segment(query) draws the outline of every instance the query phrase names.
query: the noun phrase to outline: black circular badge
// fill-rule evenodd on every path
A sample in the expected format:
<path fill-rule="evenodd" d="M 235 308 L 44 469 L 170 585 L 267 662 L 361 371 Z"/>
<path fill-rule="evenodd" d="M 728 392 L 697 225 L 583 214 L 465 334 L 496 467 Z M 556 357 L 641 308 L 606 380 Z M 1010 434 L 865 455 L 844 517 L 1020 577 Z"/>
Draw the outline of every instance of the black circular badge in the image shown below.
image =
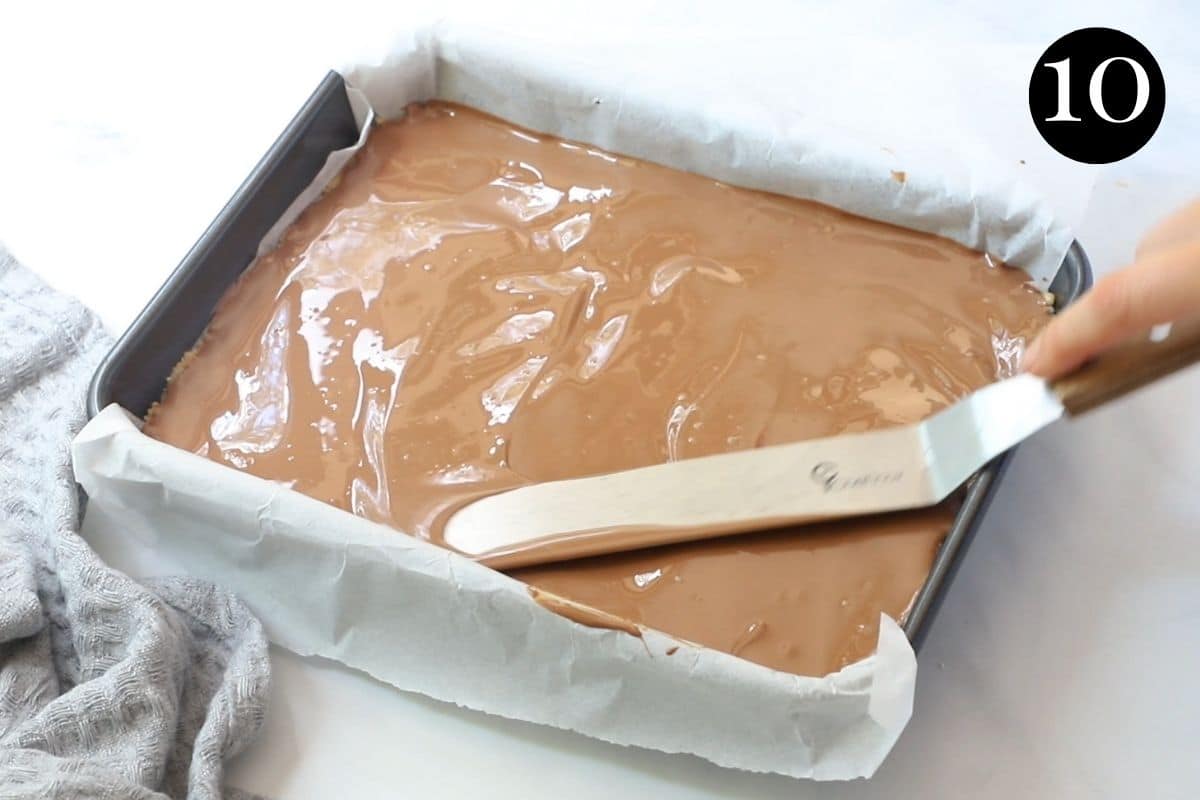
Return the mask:
<path fill-rule="evenodd" d="M 1093 164 L 1112 163 L 1133 154 L 1148 142 L 1159 126 L 1165 107 L 1165 82 L 1158 63 L 1142 44 L 1127 34 L 1109 28 L 1086 28 L 1072 32 L 1055 41 L 1045 52 L 1034 67 L 1029 86 L 1029 105 L 1034 123 L 1044 140 L 1059 153 L 1076 161 Z"/>

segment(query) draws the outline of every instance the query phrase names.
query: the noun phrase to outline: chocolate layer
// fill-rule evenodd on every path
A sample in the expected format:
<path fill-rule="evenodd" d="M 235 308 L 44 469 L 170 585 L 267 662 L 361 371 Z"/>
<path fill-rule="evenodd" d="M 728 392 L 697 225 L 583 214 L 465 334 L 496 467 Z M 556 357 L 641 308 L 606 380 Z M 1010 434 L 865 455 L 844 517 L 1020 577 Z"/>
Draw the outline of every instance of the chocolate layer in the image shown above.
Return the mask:
<path fill-rule="evenodd" d="M 434 102 L 411 107 L 403 119 L 379 126 L 350 168 L 226 294 L 200 344 L 175 376 L 145 427 L 150 435 L 435 542 L 444 511 L 470 498 L 528 483 L 638 467 L 670 460 L 916 421 L 1014 368 L 1024 343 L 1048 317 L 1043 297 L 1024 285 L 1024 275 L 946 240 L 851 216 L 821 205 L 744 189 L 520 129 L 465 108 Z M 549 592 L 769 666 L 803 674 L 824 674 L 872 651 L 880 610 L 901 617 L 922 582 L 955 510 L 949 506 L 907 515 L 754 535 L 514 572 L 515 576 Z"/>

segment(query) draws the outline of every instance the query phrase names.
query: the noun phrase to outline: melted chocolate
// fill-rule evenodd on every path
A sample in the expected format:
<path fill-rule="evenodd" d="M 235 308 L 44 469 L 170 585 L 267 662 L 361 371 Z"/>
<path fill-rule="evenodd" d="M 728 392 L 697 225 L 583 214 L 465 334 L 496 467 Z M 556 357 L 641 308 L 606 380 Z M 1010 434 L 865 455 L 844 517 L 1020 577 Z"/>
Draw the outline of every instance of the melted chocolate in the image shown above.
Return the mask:
<path fill-rule="evenodd" d="M 529 483 L 632 468 L 674 459 L 913 422 L 1014 369 L 1023 345 L 1048 317 L 1045 300 L 1015 271 L 946 240 L 862 219 L 813 203 L 744 189 L 520 129 L 463 107 L 433 103 L 412 106 L 401 120 L 380 125 L 340 178 L 226 294 L 201 342 L 176 373 L 144 429 L 153 436 L 423 538 L 438 541 L 438 518 L 467 499 Z M 880 610 L 900 618 L 920 587 L 955 510 L 950 505 L 913 514 L 739 537 L 516 571 L 515 576 L 554 595 L 782 670 L 818 676 L 872 652 Z"/>

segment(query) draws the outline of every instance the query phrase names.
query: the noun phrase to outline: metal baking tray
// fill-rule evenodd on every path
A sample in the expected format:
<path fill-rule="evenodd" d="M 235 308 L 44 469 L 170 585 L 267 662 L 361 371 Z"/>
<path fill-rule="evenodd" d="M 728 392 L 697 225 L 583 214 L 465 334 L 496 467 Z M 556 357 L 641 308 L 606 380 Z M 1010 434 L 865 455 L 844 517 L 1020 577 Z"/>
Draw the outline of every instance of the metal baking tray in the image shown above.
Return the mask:
<path fill-rule="evenodd" d="M 300 192 L 313 180 L 331 151 L 350 146 L 359 138 L 342 76 L 331 71 L 227 204 L 97 368 L 88 393 L 89 418 L 114 401 L 140 417 L 159 399 L 175 366 L 198 341 L 222 295 L 254 260 L 259 242 Z M 970 480 L 960 509 L 902 626 L 914 647 L 920 645 L 987 510 L 1012 455 L 1011 450 L 991 462 Z M 1051 287 L 1059 308 L 1076 298 L 1091 285 L 1091 268 L 1084 252 L 1077 242 L 1071 246 Z"/>

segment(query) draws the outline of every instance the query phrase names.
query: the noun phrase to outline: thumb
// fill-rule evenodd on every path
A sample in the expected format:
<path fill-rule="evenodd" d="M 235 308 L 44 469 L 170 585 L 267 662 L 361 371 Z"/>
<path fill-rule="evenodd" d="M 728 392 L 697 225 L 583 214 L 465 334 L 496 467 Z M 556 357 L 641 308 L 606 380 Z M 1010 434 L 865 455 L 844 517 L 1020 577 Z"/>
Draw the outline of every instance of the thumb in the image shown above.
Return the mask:
<path fill-rule="evenodd" d="M 1155 251 L 1132 266 L 1102 278 L 1090 292 L 1053 319 L 1025 354 L 1023 369 L 1049 379 L 1061 376 L 1111 346 L 1160 324 L 1171 322 L 1200 313 L 1200 238 L 1187 243 Z"/>

